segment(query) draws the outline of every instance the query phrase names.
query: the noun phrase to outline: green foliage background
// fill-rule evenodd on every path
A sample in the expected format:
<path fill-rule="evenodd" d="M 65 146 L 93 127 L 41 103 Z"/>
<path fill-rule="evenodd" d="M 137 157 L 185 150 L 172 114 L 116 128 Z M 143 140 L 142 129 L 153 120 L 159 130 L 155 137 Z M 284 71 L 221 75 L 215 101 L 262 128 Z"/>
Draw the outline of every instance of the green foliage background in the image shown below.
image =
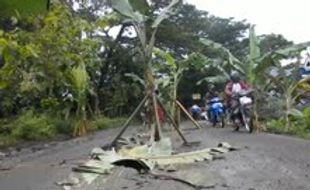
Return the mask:
<path fill-rule="evenodd" d="M 110 6 L 103 1 L 92 0 L 80 1 L 79 10 L 73 10 L 69 0 L 51 4 L 50 11 L 46 12 L 47 0 L 0 0 L 0 18 L 9 18 L 16 15 L 16 9 L 22 17 L 17 17 L 18 22 L 12 22 L 8 19 L 0 24 L 0 147 L 25 140 L 45 140 L 61 134 L 70 135 L 81 122 L 88 126 L 90 131 L 119 125 L 134 109 L 145 94 L 144 68 L 139 39 L 132 30 L 131 21 L 115 12 L 110 12 Z M 300 49 L 281 35 L 271 34 L 256 36 L 248 22 L 217 17 L 188 4 L 184 4 L 177 9 L 178 13 L 170 16 L 159 25 L 155 43 L 156 50 L 152 59 L 152 71 L 165 101 L 169 107 L 168 97 L 178 98 L 187 108 L 194 102 L 191 98 L 192 93 L 205 94 L 213 84 L 217 92 L 221 93 L 230 72 L 236 68 L 243 71 L 244 77 L 249 79 L 259 90 L 258 96 L 264 101 L 257 101 L 264 114 L 264 120 L 277 119 L 269 125 L 283 127 L 284 112 L 272 117 L 266 110 L 284 110 L 287 97 L 291 97 L 283 89 L 285 84 L 295 85 L 299 80 L 279 75 L 275 78 L 284 83 L 279 85 L 266 74 L 272 67 L 278 67 L 280 58 L 292 56 L 291 52 L 297 53 Z M 151 26 L 158 14 L 169 2 L 153 0 L 150 6 L 144 0 L 132 1 L 133 9 L 149 17 L 144 17 L 138 14 L 137 19 L 145 19 L 145 38 L 149 39 L 151 35 Z M 276 105 L 265 102 L 271 89 L 282 96 L 274 96 L 280 103 Z M 97 15 L 99 10 L 106 10 L 106 15 Z M 112 35 L 110 31 L 118 27 L 121 28 Z M 297 90 L 291 93 L 295 96 L 302 91 Z M 296 101 L 291 101 L 290 107 L 294 108 Z M 298 129 L 293 121 L 291 128 Z M 246 35 L 251 31 L 251 36 Z"/>
<path fill-rule="evenodd" d="M 21 17 L 30 16 L 36 15 L 41 13 L 45 13 L 47 10 L 49 0 L 1 0 L 0 3 L 0 17 L 6 17 L 8 18 L 12 16 L 17 16 L 17 12 Z"/>

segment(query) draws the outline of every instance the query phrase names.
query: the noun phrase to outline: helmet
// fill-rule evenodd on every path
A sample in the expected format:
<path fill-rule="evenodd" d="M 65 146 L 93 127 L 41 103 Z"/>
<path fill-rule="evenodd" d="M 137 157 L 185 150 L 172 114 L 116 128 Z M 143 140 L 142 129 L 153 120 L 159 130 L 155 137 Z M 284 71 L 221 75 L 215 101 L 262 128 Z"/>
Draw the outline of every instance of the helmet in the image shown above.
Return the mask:
<path fill-rule="evenodd" d="M 238 83 L 240 80 L 240 76 L 238 72 L 236 71 L 232 71 L 230 76 L 231 80 L 235 83 Z"/>
<path fill-rule="evenodd" d="M 207 87 L 209 91 L 213 91 L 215 89 L 215 85 L 211 83 L 210 84 L 209 83 Z"/>

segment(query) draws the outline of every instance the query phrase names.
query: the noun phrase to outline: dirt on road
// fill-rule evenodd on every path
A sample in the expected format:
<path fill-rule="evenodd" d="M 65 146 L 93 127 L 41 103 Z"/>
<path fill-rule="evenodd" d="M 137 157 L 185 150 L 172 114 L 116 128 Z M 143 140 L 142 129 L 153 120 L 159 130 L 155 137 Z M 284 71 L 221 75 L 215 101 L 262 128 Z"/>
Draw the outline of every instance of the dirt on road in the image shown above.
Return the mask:
<path fill-rule="evenodd" d="M 201 162 L 191 165 L 191 169 L 202 175 L 207 176 L 208 182 L 213 185 L 209 187 L 216 190 L 234 189 L 243 190 L 310 190 L 310 141 L 289 137 L 262 133 L 256 134 L 248 134 L 245 132 L 233 132 L 231 128 L 213 128 L 207 127 L 198 130 L 190 123 L 183 123 L 184 133 L 189 141 L 201 141 L 200 145 L 194 149 L 200 149 L 208 147 L 214 147 L 220 142 L 225 141 L 236 147 L 242 148 L 238 151 L 230 152 L 224 155 L 225 159 L 216 160 L 211 162 Z M 85 137 L 62 142 L 58 142 L 46 144 L 30 148 L 23 149 L 19 151 L 12 151 L 8 156 L 0 155 L 0 190 L 60 190 L 61 188 L 54 183 L 67 178 L 71 172 L 72 166 L 87 159 L 90 151 L 95 147 L 101 146 L 110 142 L 119 129 L 110 129 Z M 139 175 L 136 172 L 130 171 L 117 176 L 121 176 L 113 183 L 108 184 L 109 188 L 115 190 L 127 189 L 154 190 L 158 189 L 177 190 L 186 190 L 192 188 L 178 182 L 167 180 L 161 180 Z M 173 146 L 176 151 L 189 151 L 193 149 L 184 147 L 181 140 L 177 136 L 175 132 L 168 133 L 173 137 Z M 127 134 L 134 133 L 140 128 L 131 128 Z"/>

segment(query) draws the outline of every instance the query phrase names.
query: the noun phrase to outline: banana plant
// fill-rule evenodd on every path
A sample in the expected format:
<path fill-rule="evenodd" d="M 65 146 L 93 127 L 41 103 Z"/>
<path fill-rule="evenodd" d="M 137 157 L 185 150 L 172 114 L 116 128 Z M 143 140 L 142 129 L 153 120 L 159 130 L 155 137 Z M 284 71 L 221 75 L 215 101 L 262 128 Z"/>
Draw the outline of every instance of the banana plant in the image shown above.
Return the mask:
<path fill-rule="evenodd" d="M 285 129 L 287 132 L 290 126 L 291 126 L 290 117 L 290 116 L 301 117 L 303 116 L 303 113 L 295 108 L 295 103 L 298 98 L 304 94 L 305 94 L 305 91 L 310 91 L 309 87 L 310 77 L 309 77 L 299 80 L 290 75 L 292 75 L 291 69 L 292 70 L 293 70 L 295 66 L 293 65 L 289 65 L 285 67 L 278 67 L 277 74 L 273 76 L 270 76 L 274 85 L 280 90 L 284 97 L 285 101 L 285 113 L 284 117 L 286 125 L 285 124 Z M 299 62 L 298 62 L 294 64 L 299 64 Z"/>
<path fill-rule="evenodd" d="M 189 60 L 194 60 L 195 64 L 197 64 L 197 62 L 202 66 L 199 66 L 205 70 L 209 70 L 211 69 L 215 71 L 217 71 L 211 76 L 207 76 L 203 78 L 196 82 L 196 85 L 200 85 L 204 82 L 215 84 L 224 83 L 229 79 L 229 73 L 232 69 L 231 67 L 227 67 L 227 61 L 225 64 L 222 59 L 213 59 L 209 58 L 206 56 L 199 53 L 195 53 L 191 55 L 190 56 Z M 196 60 L 199 59 L 199 61 Z"/>
<path fill-rule="evenodd" d="M 151 10 L 146 0 L 135 1 L 121 0 L 112 0 L 110 2 L 113 9 L 124 17 L 125 17 L 124 22 L 131 23 L 135 31 L 140 42 L 140 46 L 139 50 L 141 57 L 142 62 L 144 65 L 144 72 L 147 89 L 147 93 L 152 103 L 157 126 L 155 133 L 155 140 L 161 139 L 159 129 L 160 124 L 157 109 L 157 102 L 155 92 L 155 83 L 154 74 L 152 71 L 152 55 L 155 42 L 155 36 L 157 32 L 158 26 L 166 19 L 171 15 L 176 13 L 177 9 L 177 5 L 181 4 L 183 0 L 172 0 L 168 6 L 164 8 L 158 13 L 152 13 L 155 19 L 151 20 L 152 17 L 145 15 L 146 12 L 141 10 L 141 5 L 145 6 L 143 10 Z M 151 25 L 148 24 L 150 21 Z M 139 4 L 140 6 L 136 6 Z"/>
<path fill-rule="evenodd" d="M 246 64 L 244 65 L 248 68 L 246 68 L 246 78 L 250 85 L 255 89 L 254 94 L 253 112 L 254 116 L 254 125 L 258 130 L 259 126 L 259 122 L 258 105 L 259 97 L 264 97 L 264 90 L 263 92 L 264 87 L 261 85 L 261 81 L 263 81 L 265 69 L 267 69 L 263 67 L 259 70 L 260 74 L 257 73 L 259 68 L 258 65 L 260 65 L 261 66 L 263 62 L 258 63 L 255 61 L 261 57 L 261 56 L 258 39 L 255 33 L 255 27 L 251 25 L 249 33 L 249 48 L 250 50 L 248 60 Z M 271 66 L 268 64 L 266 64 L 266 67 L 267 67 Z M 263 83 L 263 85 L 267 84 L 268 83 Z"/>
<path fill-rule="evenodd" d="M 176 105 L 178 86 L 182 78 L 183 74 L 188 68 L 186 64 L 185 64 L 187 60 L 182 60 L 177 63 L 176 61 L 171 54 L 162 50 L 158 48 L 154 48 L 154 54 L 159 58 L 163 59 L 164 60 L 164 64 L 160 63 L 161 64 L 157 64 L 157 69 L 159 70 L 163 69 L 167 75 L 167 78 L 162 81 L 164 87 L 168 87 L 169 91 L 170 97 L 172 100 L 170 108 L 170 112 L 172 116 L 175 120 L 175 122 L 179 124 L 179 117 L 178 115 L 179 111 L 177 105 Z"/>
<path fill-rule="evenodd" d="M 261 55 L 259 46 L 259 42 L 257 37 L 255 33 L 255 27 L 251 25 L 249 33 L 249 41 L 250 53 L 249 51 L 248 59 L 245 63 L 241 63 L 230 51 L 220 44 L 206 39 L 199 40 L 205 45 L 219 51 L 222 56 L 228 61 L 226 62 L 212 62 L 208 62 L 208 58 L 204 57 L 205 61 L 209 63 L 209 67 L 213 66 L 217 67 L 219 71 L 221 71 L 221 76 L 209 76 L 205 78 L 198 82 L 199 83 L 204 81 L 211 82 L 222 82 L 225 80 L 225 76 L 231 70 L 236 70 L 243 74 L 252 87 L 255 89 L 254 97 L 254 110 L 255 124 L 258 128 L 258 122 L 259 118 L 258 111 L 258 106 L 259 100 L 263 98 L 267 88 L 273 82 L 268 75 L 268 69 L 273 66 L 281 67 L 281 60 L 285 59 L 298 55 L 301 51 L 310 46 L 310 42 L 307 42 L 290 46 L 286 48 L 280 49 Z"/>
<path fill-rule="evenodd" d="M 86 113 L 87 105 L 87 100 L 89 85 L 89 77 L 85 67 L 84 63 L 80 63 L 77 67 L 73 68 L 70 73 L 70 80 L 72 88 L 74 101 L 75 101 L 77 106 L 76 113 L 77 122 L 74 128 L 74 136 L 81 136 L 87 133 L 89 126 L 87 118 L 87 111 Z"/>
<path fill-rule="evenodd" d="M 225 47 L 221 44 L 205 38 L 201 38 L 200 41 L 205 46 L 210 48 L 218 53 L 218 59 L 216 59 L 222 62 L 213 63 L 216 65 L 218 65 L 225 70 L 235 70 L 243 74 L 245 74 L 245 70 L 244 70 L 242 62 L 236 57 L 232 54 L 230 50 Z"/>
<path fill-rule="evenodd" d="M 198 81 L 196 84 L 199 85 L 204 82 L 213 83 L 224 83 L 229 79 L 229 75 L 230 71 L 235 70 L 243 74 L 247 73 L 246 72 L 243 67 L 242 62 L 230 52 L 230 50 L 225 47 L 221 44 L 205 38 L 201 38 L 200 41 L 202 44 L 216 52 L 218 57 L 216 58 L 210 58 L 200 53 L 196 53 L 191 55 L 193 57 L 199 58 L 204 66 L 204 70 L 212 69 L 217 71 L 217 75 L 207 76 Z"/>
<path fill-rule="evenodd" d="M 162 50 L 158 48 L 154 48 L 154 52 L 153 52 L 155 57 L 160 59 L 163 60 L 159 63 L 152 64 L 152 72 L 158 75 L 158 77 L 155 77 L 155 86 L 159 89 L 164 90 L 168 90 L 169 98 L 174 101 L 172 101 L 169 107 L 170 107 L 170 112 L 174 119 L 175 119 L 176 123 L 178 123 L 177 118 L 177 114 L 178 110 L 175 101 L 177 98 L 177 92 L 179 83 L 182 77 L 185 70 L 187 70 L 187 66 L 184 64 L 187 60 L 180 61 L 178 64 L 171 54 Z M 146 88 L 146 82 L 140 77 L 133 73 L 127 73 L 126 76 L 130 78 L 135 82 L 139 83 L 141 85 Z"/>
<path fill-rule="evenodd" d="M 283 69 L 286 69 L 281 64 L 281 60 L 293 57 L 298 57 L 299 53 L 310 45 L 309 42 L 293 45 L 286 48 L 280 49 L 267 53 L 263 55 L 260 54 L 259 42 L 257 37 L 255 33 L 255 27 L 251 25 L 250 29 L 249 38 L 250 43 L 249 44 L 250 47 L 249 58 L 245 65 L 248 68 L 246 73 L 246 77 L 249 82 L 254 89 L 255 87 L 254 98 L 254 110 L 255 124 L 257 128 L 259 125 L 259 120 L 258 107 L 259 102 L 263 100 L 266 94 L 266 89 L 268 85 L 273 84 L 275 80 L 269 75 L 270 68 L 273 66 L 280 69 L 283 76 L 284 72 Z M 297 113 L 297 111 L 292 108 L 292 104 L 295 98 L 292 97 L 292 93 L 295 92 L 297 86 L 302 84 L 295 85 L 297 84 L 296 80 L 289 81 L 290 77 L 285 77 L 282 79 L 287 79 L 283 90 L 286 95 L 286 117 L 287 125 L 289 125 L 289 120 L 288 116 L 292 113 Z M 292 69 L 296 71 L 298 70 L 294 64 Z"/>

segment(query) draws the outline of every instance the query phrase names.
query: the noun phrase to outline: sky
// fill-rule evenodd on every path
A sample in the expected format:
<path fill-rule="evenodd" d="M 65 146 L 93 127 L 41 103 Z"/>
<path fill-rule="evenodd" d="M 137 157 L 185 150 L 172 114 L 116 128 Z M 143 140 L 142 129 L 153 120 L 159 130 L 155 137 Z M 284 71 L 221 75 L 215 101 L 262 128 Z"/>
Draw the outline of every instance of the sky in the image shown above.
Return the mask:
<path fill-rule="evenodd" d="M 211 14 L 217 16 L 226 18 L 233 17 L 237 20 L 241 20 L 246 19 L 250 23 L 256 25 L 256 33 L 259 34 L 271 34 L 269 33 L 282 34 L 286 38 L 297 43 L 305 42 L 310 40 L 310 0 L 241 0 L 184 0 L 187 2 L 195 5 L 198 9 L 207 11 Z"/>

